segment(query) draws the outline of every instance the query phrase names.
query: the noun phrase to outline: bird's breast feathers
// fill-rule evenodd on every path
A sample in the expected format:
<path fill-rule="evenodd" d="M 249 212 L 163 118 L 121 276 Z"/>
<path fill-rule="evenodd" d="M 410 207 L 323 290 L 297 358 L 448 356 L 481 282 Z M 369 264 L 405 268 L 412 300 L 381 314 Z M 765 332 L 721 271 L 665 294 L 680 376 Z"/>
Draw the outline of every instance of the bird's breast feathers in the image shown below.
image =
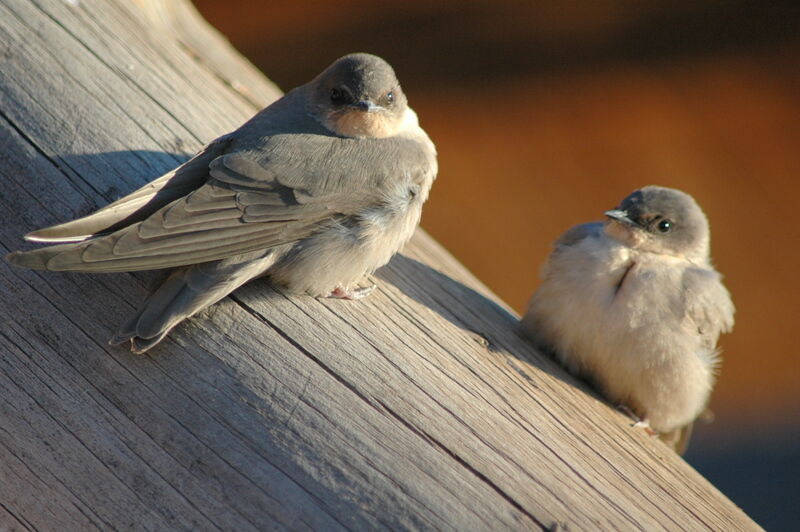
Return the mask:
<path fill-rule="evenodd" d="M 655 319 L 664 319 L 666 315 L 674 315 L 670 295 L 680 293 L 683 271 L 692 264 L 680 258 L 637 251 L 603 234 L 597 234 L 583 239 L 575 245 L 558 250 L 543 272 L 551 283 L 558 277 L 558 284 L 566 283 L 568 289 L 563 292 L 572 294 L 581 299 L 585 305 L 598 307 L 599 316 L 604 316 L 604 312 L 613 308 L 616 313 L 625 313 L 642 317 L 658 315 Z"/>

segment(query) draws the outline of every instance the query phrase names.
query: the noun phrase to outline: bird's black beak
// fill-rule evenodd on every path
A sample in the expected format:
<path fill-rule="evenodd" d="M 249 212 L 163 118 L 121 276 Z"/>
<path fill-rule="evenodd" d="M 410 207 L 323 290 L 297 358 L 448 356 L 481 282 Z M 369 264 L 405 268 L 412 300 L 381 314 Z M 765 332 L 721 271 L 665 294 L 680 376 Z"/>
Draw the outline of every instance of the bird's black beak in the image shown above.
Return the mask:
<path fill-rule="evenodd" d="M 377 105 L 372 102 L 365 100 L 361 100 L 354 103 L 351 106 L 361 111 L 368 112 L 375 112 L 383 108 Z"/>
<path fill-rule="evenodd" d="M 604 212 L 604 214 L 611 219 L 619 222 L 625 224 L 637 227 L 640 225 L 629 217 L 628 213 L 623 210 L 615 209 Z"/>

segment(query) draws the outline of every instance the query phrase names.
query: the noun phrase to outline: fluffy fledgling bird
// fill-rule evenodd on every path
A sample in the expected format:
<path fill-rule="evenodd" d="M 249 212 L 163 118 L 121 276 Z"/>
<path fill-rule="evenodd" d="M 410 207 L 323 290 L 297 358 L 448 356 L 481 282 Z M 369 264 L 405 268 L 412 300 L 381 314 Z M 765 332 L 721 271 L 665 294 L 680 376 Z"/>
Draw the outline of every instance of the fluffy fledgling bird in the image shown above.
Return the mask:
<path fill-rule="evenodd" d="M 352 299 L 366 295 L 373 287 L 356 289 L 353 284 L 383 265 L 408 241 L 419 222 L 422 207 L 437 172 L 436 149 L 420 126 L 389 63 L 370 54 L 353 54 L 340 58 L 309 83 L 292 90 L 236 130 L 211 142 L 191 160 L 129 195 L 84 218 L 28 234 L 27 240 L 59 244 L 37 250 L 11 253 L 6 258 L 15 265 L 36 269 L 90 272 L 118 272 L 170 268 L 171 272 L 111 341 L 115 344 L 130 341 L 133 352 L 142 352 L 156 345 L 177 323 L 216 302 L 248 280 L 264 275 L 293 292 Z"/>
<path fill-rule="evenodd" d="M 554 354 L 569 370 L 594 382 L 609 400 L 627 408 L 679 452 L 684 451 L 693 422 L 705 409 L 714 383 L 718 360 L 717 339 L 720 334 L 731 330 L 734 320 L 734 305 L 710 259 L 710 233 L 706 216 L 692 197 L 678 190 L 649 185 L 632 193 L 615 209 L 605 212 L 608 221 L 574 226 L 559 238 L 542 270 L 542 283 L 532 297 L 521 325 L 527 335 Z"/>

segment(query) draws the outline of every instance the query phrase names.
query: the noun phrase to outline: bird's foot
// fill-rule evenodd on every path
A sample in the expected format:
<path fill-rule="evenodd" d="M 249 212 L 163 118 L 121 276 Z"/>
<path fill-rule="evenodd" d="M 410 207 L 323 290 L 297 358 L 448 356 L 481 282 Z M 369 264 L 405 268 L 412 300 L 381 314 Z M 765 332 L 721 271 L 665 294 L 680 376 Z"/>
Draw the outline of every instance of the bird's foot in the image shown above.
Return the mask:
<path fill-rule="evenodd" d="M 631 418 L 635 422 L 630 426 L 633 428 L 642 428 L 648 435 L 653 436 L 657 436 L 658 432 L 651 428 L 649 424 L 649 420 L 646 418 L 641 418 L 632 410 L 626 405 L 621 404 L 617 405 L 617 409 Z"/>
<path fill-rule="evenodd" d="M 374 285 L 353 289 L 346 288 L 339 286 L 337 287 L 326 297 L 334 299 L 355 300 L 362 299 L 371 293 L 378 285 Z"/>
<path fill-rule="evenodd" d="M 634 428 L 642 428 L 650 436 L 657 436 L 660 434 L 649 426 L 649 421 L 645 419 L 646 420 L 640 420 L 636 422 L 631 426 Z"/>

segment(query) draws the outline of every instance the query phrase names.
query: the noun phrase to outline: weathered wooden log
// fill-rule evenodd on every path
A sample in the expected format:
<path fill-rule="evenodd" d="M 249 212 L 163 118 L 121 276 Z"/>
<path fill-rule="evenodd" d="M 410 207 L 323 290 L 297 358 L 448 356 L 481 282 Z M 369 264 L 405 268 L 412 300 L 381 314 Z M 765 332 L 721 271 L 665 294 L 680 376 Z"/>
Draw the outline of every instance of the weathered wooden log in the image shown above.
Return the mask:
<path fill-rule="evenodd" d="M 375 529 L 623 529 L 757 529 L 757 525 L 677 456 L 640 430 L 516 334 L 516 315 L 421 230 L 404 252 L 376 275 L 379 289 L 365 300 L 350 303 L 284 295 L 264 281 L 253 282 L 178 328 L 150 354 L 141 357 L 105 342 L 144 296 L 142 275 L 87 275 L 24 271 L 0 262 L 0 529 L 33 530 L 137 529 L 152 530 Z M 180 0 L 102 1 L 6 0 L 0 4 L 0 173 L 2 177 L 0 245 L 5 252 L 25 246 L 20 237 L 27 231 L 88 213 L 177 165 L 210 139 L 234 128 L 280 93 Z"/>

